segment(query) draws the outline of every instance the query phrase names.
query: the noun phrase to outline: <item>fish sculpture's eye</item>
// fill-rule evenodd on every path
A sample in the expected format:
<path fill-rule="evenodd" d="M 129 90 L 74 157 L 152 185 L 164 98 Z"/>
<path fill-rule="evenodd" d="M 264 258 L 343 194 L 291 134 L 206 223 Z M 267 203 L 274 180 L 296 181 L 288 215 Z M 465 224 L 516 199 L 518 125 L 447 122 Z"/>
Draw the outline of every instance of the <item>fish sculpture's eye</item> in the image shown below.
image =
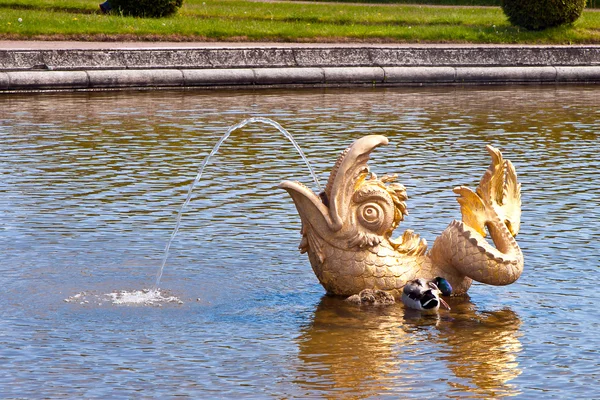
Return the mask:
<path fill-rule="evenodd" d="M 385 213 L 381 206 L 375 203 L 368 203 L 362 205 L 359 209 L 359 220 L 363 226 L 370 228 L 372 230 L 378 230 L 378 229 L 383 221 L 383 217 Z"/>
<path fill-rule="evenodd" d="M 359 225 L 365 229 L 375 234 L 382 235 L 390 229 L 394 220 L 394 205 L 390 195 L 379 187 L 367 186 L 357 191 L 353 198 L 356 205 L 356 219 Z"/>
<path fill-rule="evenodd" d="M 383 201 L 377 202 L 370 201 L 359 205 L 357 212 L 357 218 L 360 225 L 367 230 L 380 235 L 389 230 L 393 220 L 393 209 L 390 205 Z"/>

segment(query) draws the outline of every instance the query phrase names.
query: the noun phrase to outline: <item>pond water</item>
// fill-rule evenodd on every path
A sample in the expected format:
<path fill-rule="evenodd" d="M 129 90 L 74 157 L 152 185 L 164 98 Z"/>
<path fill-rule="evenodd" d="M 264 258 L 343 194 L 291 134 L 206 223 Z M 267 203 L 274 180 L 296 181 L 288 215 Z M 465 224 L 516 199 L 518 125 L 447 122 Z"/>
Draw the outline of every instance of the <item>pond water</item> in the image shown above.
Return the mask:
<path fill-rule="evenodd" d="M 600 364 L 598 292 L 600 249 L 600 162 L 598 158 L 600 123 L 598 86 L 242 91 L 176 91 L 3 95 L 0 101 L 0 398 L 46 397 L 333 398 L 493 397 L 594 398 L 600 393 Z M 450 299 L 451 311 L 428 317 L 406 313 L 401 304 L 384 308 L 357 307 L 324 295 L 305 255 L 298 254 L 300 221 L 290 197 L 276 186 L 284 179 L 299 180 L 316 191 L 306 166 L 291 144 L 274 128 L 257 122 L 235 132 L 210 162 L 182 217 L 181 229 L 173 242 L 160 287 L 177 301 L 151 305 L 115 304 L 106 294 L 151 288 L 181 204 L 202 160 L 230 126 L 252 116 L 272 118 L 294 135 L 324 185 L 337 155 L 356 138 L 373 133 L 387 135 L 391 144 L 374 152 L 369 166 L 376 174 L 397 173 L 408 191 L 410 214 L 397 232 L 412 228 L 431 243 L 452 219 L 461 217 L 452 188 L 459 185 L 475 186 L 490 161 L 484 145 L 495 144 L 514 164 L 523 186 L 523 217 L 518 240 L 525 254 L 525 270 L 519 281 L 503 288 L 474 284 L 467 297 Z"/>

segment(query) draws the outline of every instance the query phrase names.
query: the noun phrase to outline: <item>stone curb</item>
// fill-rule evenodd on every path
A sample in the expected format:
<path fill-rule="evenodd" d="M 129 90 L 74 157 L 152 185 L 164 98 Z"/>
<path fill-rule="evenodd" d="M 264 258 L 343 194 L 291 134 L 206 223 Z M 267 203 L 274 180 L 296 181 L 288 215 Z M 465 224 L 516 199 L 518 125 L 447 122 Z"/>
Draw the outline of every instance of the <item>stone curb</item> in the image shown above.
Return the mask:
<path fill-rule="evenodd" d="M 434 67 L 445 66 L 462 67 L 466 66 L 479 67 L 504 66 L 522 67 L 527 66 L 591 66 L 600 65 L 600 46 L 466 46 L 458 47 L 422 46 L 394 47 L 373 45 L 346 47 L 338 45 L 324 46 L 305 45 L 294 47 L 274 44 L 268 47 L 253 47 L 249 44 L 243 47 L 144 48 L 98 49 L 0 49 L 0 72 L 41 69 L 52 70 L 156 69 L 219 69 L 264 68 L 331 67 L 386 67 L 407 66 Z"/>
<path fill-rule="evenodd" d="M 181 70 L 159 69 L 149 69 L 147 70 L 119 70 L 85 71 L 88 77 L 88 88 L 115 88 L 138 87 L 172 87 L 183 86 L 184 82 L 183 74 Z"/>
<path fill-rule="evenodd" d="M 587 66 L 559 67 L 548 66 L 544 67 L 362 67 L 288 68 L 222 69 L 165 69 L 78 71 L 22 71 L 0 72 L 0 91 L 59 90 L 133 88 L 186 87 L 305 85 L 323 86 L 330 85 L 352 85 L 363 84 L 386 86 L 409 84 L 415 85 L 456 84 L 519 83 L 600 82 L 600 66 Z"/>
<path fill-rule="evenodd" d="M 265 47 L 248 45 L 237 47 L 204 47 L 200 45 L 188 48 L 142 48 L 18 49 L 0 49 L 0 91 L 73 90 L 96 90 L 129 88 L 271 86 L 299 85 L 304 86 L 376 85 L 383 86 L 415 85 L 558 83 L 579 83 L 600 82 L 600 46 L 396 46 L 370 45 L 366 46 L 269 45 Z"/>

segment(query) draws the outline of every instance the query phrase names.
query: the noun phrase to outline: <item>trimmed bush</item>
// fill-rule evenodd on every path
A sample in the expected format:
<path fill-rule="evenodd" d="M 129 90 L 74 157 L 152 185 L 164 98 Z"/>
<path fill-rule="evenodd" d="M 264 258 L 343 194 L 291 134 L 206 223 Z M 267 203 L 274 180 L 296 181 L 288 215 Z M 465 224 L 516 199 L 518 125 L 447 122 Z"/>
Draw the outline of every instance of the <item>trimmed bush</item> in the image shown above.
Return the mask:
<path fill-rule="evenodd" d="M 542 30 L 544 29 L 572 23 L 580 17 L 587 0 L 503 0 L 502 7 L 511 24 L 531 30 Z"/>
<path fill-rule="evenodd" d="M 182 5 L 184 0 L 110 0 L 110 4 L 113 9 L 112 12 L 121 13 L 124 15 L 143 17 L 152 17 L 157 18 L 175 14 Z"/>

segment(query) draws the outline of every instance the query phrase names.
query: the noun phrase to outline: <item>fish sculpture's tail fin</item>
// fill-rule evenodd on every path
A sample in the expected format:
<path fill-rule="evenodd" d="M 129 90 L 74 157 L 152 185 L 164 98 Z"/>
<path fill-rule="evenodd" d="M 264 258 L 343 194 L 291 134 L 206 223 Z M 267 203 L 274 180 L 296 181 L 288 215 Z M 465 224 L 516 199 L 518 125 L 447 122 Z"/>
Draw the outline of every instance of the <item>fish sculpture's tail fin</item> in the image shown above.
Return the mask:
<path fill-rule="evenodd" d="M 489 145 L 485 146 L 492 157 L 492 163 L 484 174 L 475 192 L 465 186 L 455 187 L 454 192 L 459 195 L 458 201 L 461 206 L 462 221 L 485 237 L 486 233 L 485 228 L 491 221 L 498 218 L 506 225 L 512 236 L 516 236 L 520 228 L 521 204 L 521 185 L 517 180 L 515 168 L 509 160 L 504 160 L 500 151 Z"/>
<path fill-rule="evenodd" d="M 520 185 L 517 180 L 515 169 L 511 162 L 504 160 L 500 151 L 490 145 L 486 147 L 492 158 L 491 164 L 484 174 L 475 192 L 464 185 L 453 189 L 459 196 L 457 200 L 461 207 L 462 221 L 453 221 L 443 233 L 436 239 L 430 253 L 434 263 L 447 266 L 467 277 L 480 282 L 495 285 L 504 285 L 514 282 L 523 271 L 523 255 L 514 237 L 518 233 L 520 226 L 521 204 Z M 488 232 L 493 240 L 495 247 L 484 239 Z"/>

